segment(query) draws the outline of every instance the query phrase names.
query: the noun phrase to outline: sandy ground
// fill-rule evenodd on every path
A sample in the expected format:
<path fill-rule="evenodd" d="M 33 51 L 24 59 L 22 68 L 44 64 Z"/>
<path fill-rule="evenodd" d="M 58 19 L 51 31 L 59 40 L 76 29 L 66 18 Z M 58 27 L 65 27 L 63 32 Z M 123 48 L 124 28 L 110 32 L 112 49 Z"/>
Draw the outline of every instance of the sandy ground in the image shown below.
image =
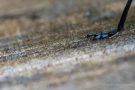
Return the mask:
<path fill-rule="evenodd" d="M 94 41 L 86 38 L 87 33 L 108 31 L 112 29 L 117 27 L 118 21 L 124 6 L 127 0 L 62 0 L 0 0 L 2 2 L 0 5 L 0 86 L 1 90 L 92 90 L 133 90 L 135 87 L 135 28 L 135 3 L 134 1 L 130 10 L 128 19 L 125 26 L 125 31 L 120 33 L 116 36 L 110 39 L 98 41 Z"/>

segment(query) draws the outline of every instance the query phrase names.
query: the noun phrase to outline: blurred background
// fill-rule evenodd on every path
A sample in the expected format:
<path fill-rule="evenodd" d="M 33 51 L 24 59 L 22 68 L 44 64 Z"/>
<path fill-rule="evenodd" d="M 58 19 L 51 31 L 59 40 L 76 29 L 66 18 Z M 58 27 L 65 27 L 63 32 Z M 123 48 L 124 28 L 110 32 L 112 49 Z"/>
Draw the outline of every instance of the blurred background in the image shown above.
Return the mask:
<path fill-rule="evenodd" d="M 121 32 L 118 36 L 110 39 L 99 41 L 94 41 L 86 39 L 85 36 L 89 33 L 93 33 L 104 32 L 109 31 L 117 27 L 118 22 L 126 4 L 127 0 L 0 0 L 0 86 L 1 90 L 66 90 L 128 90 L 133 90 L 135 87 L 135 46 L 135 2 L 133 1 L 132 5 L 129 12 L 128 18 L 125 25 L 125 31 Z"/>
<path fill-rule="evenodd" d="M 0 11 L 0 22 L 3 22 L 0 24 L 0 28 L 1 36 L 6 35 L 12 35 L 17 33 L 15 32 L 27 31 L 29 30 L 30 31 L 28 27 L 33 27 L 30 25 L 40 23 L 48 24 L 51 23 L 51 25 L 54 24 L 64 25 L 65 23 L 74 24 L 91 22 L 103 19 L 111 19 L 121 14 L 126 2 L 126 0 L 83 0 L 84 1 L 80 0 L 56 0 L 32 0 L 34 1 L 28 0 L 1 0 Z M 28 29 L 22 29 L 26 27 Z M 131 6 L 134 6 L 134 2 L 133 5 Z"/>

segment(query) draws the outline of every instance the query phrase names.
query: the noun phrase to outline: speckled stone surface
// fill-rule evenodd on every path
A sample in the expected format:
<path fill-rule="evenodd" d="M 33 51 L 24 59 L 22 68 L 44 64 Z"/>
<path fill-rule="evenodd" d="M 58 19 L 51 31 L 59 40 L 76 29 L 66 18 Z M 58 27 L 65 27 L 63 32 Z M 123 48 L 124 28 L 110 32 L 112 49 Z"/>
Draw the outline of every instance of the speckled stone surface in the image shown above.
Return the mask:
<path fill-rule="evenodd" d="M 126 20 L 125 30 L 114 37 L 110 39 L 94 41 L 86 38 L 87 33 L 100 32 L 104 32 L 109 31 L 114 28 L 116 28 L 124 6 L 125 6 L 126 0 L 0 0 L 1 4 L 0 5 L 0 89 L 3 90 L 134 90 L 135 86 L 135 21 L 135 2 L 132 4 L 127 21 Z"/>

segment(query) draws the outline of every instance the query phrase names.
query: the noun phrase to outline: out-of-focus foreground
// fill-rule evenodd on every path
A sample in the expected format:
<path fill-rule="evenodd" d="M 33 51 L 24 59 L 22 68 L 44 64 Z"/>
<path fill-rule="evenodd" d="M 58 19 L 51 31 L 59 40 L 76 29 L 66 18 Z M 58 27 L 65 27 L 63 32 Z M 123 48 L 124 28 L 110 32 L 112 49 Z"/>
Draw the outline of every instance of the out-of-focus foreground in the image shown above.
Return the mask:
<path fill-rule="evenodd" d="M 85 38 L 85 34 L 92 32 L 102 32 L 111 30 L 112 28 L 116 28 L 123 9 L 127 0 L 0 0 L 0 65 L 0 86 L 1 90 L 133 90 L 135 87 L 135 22 L 135 2 L 133 2 L 132 6 L 129 13 L 128 19 L 126 23 L 125 31 L 121 33 L 115 37 L 110 39 L 98 41 L 93 41 Z"/>

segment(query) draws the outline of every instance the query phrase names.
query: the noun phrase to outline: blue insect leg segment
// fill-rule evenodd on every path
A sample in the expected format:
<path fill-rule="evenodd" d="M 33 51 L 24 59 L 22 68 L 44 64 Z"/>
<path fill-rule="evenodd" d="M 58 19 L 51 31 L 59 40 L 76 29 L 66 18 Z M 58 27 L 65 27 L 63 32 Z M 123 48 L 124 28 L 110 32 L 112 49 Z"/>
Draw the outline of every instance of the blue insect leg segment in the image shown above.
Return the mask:
<path fill-rule="evenodd" d="M 108 33 L 102 33 L 100 34 L 96 34 L 96 37 L 94 38 L 98 39 L 102 39 L 109 38 L 110 37 Z"/>

